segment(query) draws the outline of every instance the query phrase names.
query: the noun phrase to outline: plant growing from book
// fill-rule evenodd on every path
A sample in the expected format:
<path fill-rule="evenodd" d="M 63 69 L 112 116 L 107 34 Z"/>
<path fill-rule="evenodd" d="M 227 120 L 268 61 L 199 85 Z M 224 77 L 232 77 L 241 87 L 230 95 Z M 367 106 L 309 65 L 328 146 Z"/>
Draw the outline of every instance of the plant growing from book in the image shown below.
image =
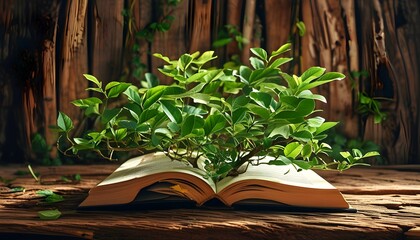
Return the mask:
<path fill-rule="evenodd" d="M 345 170 L 356 165 L 365 165 L 359 160 L 379 154 L 375 151 L 362 154 L 356 149 L 353 153 L 343 152 L 343 161 L 327 160 L 331 147 L 322 141 L 328 136 L 324 133 L 338 122 L 330 122 L 317 115 L 316 101 L 327 102 L 324 96 L 312 93 L 312 89 L 323 84 L 344 79 L 344 74 L 336 72 L 327 72 L 323 67 L 311 67 L 298 76 L 289 74 L 280 70 L 282 65 L 293 59 L 281 56 L 290 50 L 290 44 L 286 44 L 269 54 L 262 48 L 251 48 L 250 67 L 243 65 L 237 68 L 224 68 L 206 67 L 210 61 L 216 58 L 212 50 L 202 53 L 184 54 L 178 59 L 173 60 L 160 54 L 153 54 L 165 63 L 158 71 L 174 80 L 173 85 L 159 85 L 158 79 L 153 74 L 147 74 L 140 87 L 124 82 L 111 82 L 105 85 L 92 75 L 83 75 L 94 85 L 87 91 L 93 91 L 98 96 L 75 100 L 73 104 L 83 110 L 87 118 L 92 118 L 96 122 L 94 130 L 86 131 L 82 137 L 70 138 L 70 132 L 73 128 L 72 120 L 60 111 L 57 122 L 58 128 L 64 138 L 70 143 L 63 153 L 77 155 L 85 151 L 93 151 L 108 159 L 115 159 L 115 153 L 119 151 L 129 152 L 134 150 L 141 152 L 162 151 L 173 160 L 184 162 L 194 167 L 203 167 L 210 177 L 218 181 L 226 176 L 240 174 L 243 165 L 250 164 L 292 165 L 299 169 L 332 169 Z M 125 99 L 125 103 L 115 106 L 113 102 Z M 268 157 L 270 161 L 262 161 Z"/>

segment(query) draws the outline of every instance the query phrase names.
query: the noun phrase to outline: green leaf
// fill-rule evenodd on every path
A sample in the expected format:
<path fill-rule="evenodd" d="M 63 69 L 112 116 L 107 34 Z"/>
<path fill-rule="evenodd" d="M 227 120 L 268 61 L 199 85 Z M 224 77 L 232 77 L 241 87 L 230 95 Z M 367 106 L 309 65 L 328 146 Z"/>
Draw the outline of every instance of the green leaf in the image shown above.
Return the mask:
<path fill-rule="evenodd" d="M 92 91 L 97 92 L 103 94 L 104 93 L 102 89 L 100 88 L 86 88 L 86 91 Z"/>
<path fill-rule="evenodd" d="M 23 187 L 14 187 L 9 190 L 10 193 L 24 192 L 27 190 Z"/>
<path fill-rule="evenodd" d="M 125 128 L 121 128 L 114 131 L 114 136 L 116 141 L 122 141 L 127 135 L 127 129 Z"/>
<path fill-rule="evenodd" d="M 183 112 L 184 112 L 190 115 L 204 115 L 208 113 L 206 110 L 196 107 L 188 105 L 186 105 L 185 107 L 184 105 Z"/>
<path fill-rule="evenodd" d="M 92 82 L 97 86 L 100 88 L 102 87 L 102 85 L 97 79 L 95 76 L 88 74 L 83 74 L 84 77 L 88 80 Z"/>
<path fill-rule="evenodd" d="M 169 64 L 173 64 L 173 63 L 168 57 L 161 55 L 163 54 L 158 53 L 154 53 L 153 56 L 162 60 Z"/>
<path fill-rule="evenodd" d="M 149 108 L 152 104 L 156 103 L 159 99 L 164 93 L 166 88 L 166 86 L 161 85 L 147 90 L 147 92 L 146 92 L 143 104 L 143 109 L 145 109 Z"/>
<path fill-rule="evenodd" d="M 126 83 L 118 82 L 119 83 L 111 87 L 107 95 L 108 98 L 115 98 L 119 96 L 122 92 L 126 91 L 128 87 L 132 86 L 131 85 L 130 83 Z"/>
<path fill-rule="evenodd" d="M 273 129 L 271 132 L 269 136 L 271 138 L 279 135 L 286 139 L 288 139 L 290 135 L 290 129 L 289 125 L 283 125 L 285 126 L 280 126 Z"/>
<path fill-rule="evenodd" d="M 160 102 L 164 112 L 172 122 L 179 123 L 183 122 L 182 121 L 182 115 L 181 110 L 177 107 L 175 105 L 172 101 L 166 100 L 160 100 Z"/>
<path fill-rule="evenodd" d="M 264 119 L 268 119 L 270 117 L 270 113 L 271 113 L 267 108 L 263 107 L 261 107 L 255 104 L 250 103 L 245 106 L 250 110 L 251 115 L 252 114 L 257 115 Z"/>
<path fill-rule="evenodd" d="M 284 156 L 278 156 L 280 157 L 275 160 L 272 160 L 268 162 L 268 165 L 288 165 L 292 163 L 292 161 L 291 160 Z"/>
<path fill-rule="evenodd" d="M 122 121 L 118 121 L 118 126 L 121 128 L 125 128 L 131 130 L 135 130 L 137 127 L 137 122 L 129 120 L 120 120 Z"/>
<path fill-rule="evenodd" d="M 211 98 L 211 96 L 207 94 L 201 93 L 195 93 L 190 96 L 194 101 L 194 103 L 204 104 L 208 104 L 210 102 Z"/>
<path fill-rule="evenodd" d="M 189 54 L 184 54 L 179 58 L 178 62 L 178 65 L 177 65 L 182 71 L 186 71 L 186 70 L 189 66 L 191 63 L 193 59 L 191 55 Z"/>
<path fill-rule="evenodd" d="M 44 201 L 50 203 L 52 203 L 64 201 L 64 197 L 58 194 L 57 194 L 50 190 L 40 190 L 36 192 L 36 194 L 44 197 Z"/>
<path fill-rule="evenodd" d="M 299 36 L 303 37 L 305 35 L 306 31 L 306 27 L 304 23 L 305 22 L 300 21 L 296 23 L 296 25 L 299 31 Z"/>
<path fill-rule="evenodd" d="M 325 68 L 317 67 L 312 67 L 308 69 L 301 75 L 302 82 L 304 82 L 308 83 L 314 80 L 315 79 L 320 77 L 324 73 L 326 69 Z"/>
<path fill-rule="evenodd" d="M 252 73 L 252 71 L 249 67 L 245 66 L 240 66 L 239 71 L 239 76 L 241 80 L 241 82 L 246 83 L 244 84 L 249 84 L 249 79 Z"/>
<path fill-rule="evenodd" d="M 350 153 L 351 152 L 345 151 L 341 152 L 340 153 L 340 154 L 343 158 L 348 159 L 354 160 L 353 159 L 353 158 Z"/>
<path fill-rule="evenodd" d="M 325 103 L 327 102 L 326 98 L 324 96 L 316 94 L 314 94 L 309 90 L 305 90 L 301 92 L 300 92 L 297 97 L 299 98 L 303 98 L 308 99 L 318 100 Z"/>
<path fill-rule="evenodd" d="M 301 160 L 293 160 L 293 162 L 292 160 L 293 164 L 301 168 L 306 170 L 311 168 L 312 166 L 309 162 Z"/>
<path fill-rule="evenodd" d="M 211 70 L 207 71 L 207 74 L 202 78 L 204 79 L 206 83 L 210 83 L 210 82 L 220 79 L 223 75 L 224 77 L 224 71 L 223 73 L 222 69 L 218 69 L 216 70 Z"/>
<path fill-rule="evenodd" d="M 293 58 L 279 58 L 277 59 L 271 63 L 269 67 L 272 68 L 277 68 L 284 64 L 293 60 Z"/>
<path fill-rule="evenodd" d="M 264 62 L 261 60 L 255 57 L 250 57 L 250 62 L 253 68 L 256 69 L 261 69 L 265 67 Z"/>
<path fill-rule="evenodd" d="M 208 62 L 212 60 L 217 58 L 218 57 L 214 56 L 213 57 L 214 51 L 207 51 L 205 52 L 197 59 L 193 61 L 195 64 L 199 65 L 203 65 Z"/>
<path fill-rule="evenodd" d="M 94 106 L 98 104 L 102 104 L 103 103 L 101 99 L 94 97 L 89 97 L 91 98 L 80 99 L 72 101 L 72 104 L 78 107 L 82 108 L 86 108 L 90 106 Z"/>
<path fill-rule="evenodd" d="M 212 46 L 215 48 L 222 47 L 228 44 L 234 40 L 231 38 L 221 38 L 223 39 L 219 39 L 213 42 Z"/>
<path fill-rule="evenodd" d="M 61 215 L 61 212 L 59 210 L 55 209 L 53 210 L 49 210 L 39 211 L 38 213 L 38 217 L 42 220 L 54 220 L 58 219 Z"/>
<path fill-rule="evenodd" d="M 284 153 L 286 157 L 294 159 L 300 154 L 303 148 L 303 145 L 298 142 L 292 142 L 288 144 L 287 144 L 284 150 Z"/>
<path fill-rule="evenodd" d="M 72 128 L 73 130 L 73 123 L 71 119 L 65 114 L 61 112 L 60 111 L 57 120 L 57 124 L 60 129 L 65 132 L 69 132 Z"/>
<path fill-rule="evenodd" d="M 312 146 L 310 144 L 306 144 L 305 146 L 304 144 L 303 150 L 302 148 L 301 154 L 303 158 L 309 158 L 311 156 L 312 152 Z"/>
<path fill-rule="evenodd" d="M 124 93 L 128 98 L 131 101 L 139 105 L 140 107 L 141 103 L 141 99 L 140 95 L 138 91 L 135 87 L 128 87 L 124 92 Z"/>
<path fill-rule="evenodd" d="M 300 99 L 295 96 L 281 95 L 280 98 L 281 102 L 288 105 L 289 106 L 293 108 L 296 108 L 299 104 L 301 100 L 302 99 Z"/>
<path fill-rule="evenodd" d="M 294 89 L 298 87 L 298 85 L 294 78 L 288 74 L 283 72 L 281 73 L 280 74 L 284 80 L 288 83 L 289 88 L 290 88 Z"/>
<path fill-rule="evenodd" d="M 179 125 L 174 122 L 169 122 L 167 125 L 168 129 L 173 132 L 176 133 L 180 131 L 180 129 Z"/>
<path fill-rule="evenodd" d="M 252 53 L 262 60 L 266 62 L 267 60 L 267 53 L 264 49 L 260 48 L 252 48 L 250 49 Z"/>
<path fill-rule="evenodd" d="M 250 96 L 251 99 L 255 101 L 255 103 L 256 103 L 262 107 L 267 108 L 269 108 L 271 103 L 273 100 L 272 96 L 270 94 L 263 92 L 251 92 L 249 96 Z"/>
<path fill-rule="evenodd" d="M 190 77 L 186 79 L 186 83 L 188 83 L 197 82 L 197 79 L 198 80 L 203 79 L 203 81 L 198 81 L 199 82 L 201 82 L 206 81 L 202 78 L 205 76 L 209 74 L 206 70 L 205 72 L 199 72 L 194 74 Z"/>
<path fill-rule="evenodd" d="M 73 141 L 77 144 L 73 145 L 73 149 L 78 150 L 82 150 L 93 149 L 95 146 L 95 144 L 88 139 L 80 138 L 73 138 Z"/>
<path fill-rule="evenodd" d="M 325 120 L 324 118 L 317 116 L 318 117 L 311 118 L 307 120 L 308 126 L 317 128 L 320 127 L 321 127 Z"/>
<path fill-rule="evenodd" d="M 379 153 L 375 151 L 370 151 L 372 152 L 368 152 L 362 156 L 364 157 L 362 158 L 374 157 L 375 156 L 379 156 L 380 154 Z"/>
<path fill-rule="evenodd" d="M 124 107 L 124 109 L 128 110 L 133 118 L 138 122 L 139 122 L 139 115 L 140 115 L 142 111 L 141 110 L 140 105 L 138 105 L 134 103 L 127 103 Z"/>
<path fill-rule="evenodd" d="M 224 128 L 226 124 L 226 120 L 222 115 L 218 114 L 213 114 L 215 115 L 210 115 L 205 119 L 204 126 L 205 134 L 208 135 L 215 133 L 223 129 L 225 129 Z"/>
<path fill-rule="evenodd" d="M 242 107 L 244 108 L 239 108 L 234 111 L 233 110 L 232 116 L 232 120 L 233 124 L 239 123 L 242 119 L 244 119 L 245 116 L 247 112 L 247 108 L 246 108 Z"/>
<path fill-rule="evenodd" d="M 317 135 L 337 125 L 339 123 L 337 122 L 325 122 L 320 126 L 318 127 L 315 133 Z"/>
<path fill-rule="evenodd" d="M 303 99 L 299 104 L 296 109 L 296 112 L 303 116 L 306 116 L 310 114 L 314 111 L 315 107 L 315 101 L 311 99 Z"/>
<path fill-rule="evenodd" d="M 192 115 L 191 115 L 186 118 L 184 123 L 182 124 L 181 131 L 181 136 L 184 137 L 190 134 L 195 130 L 201 128 L 203 128 L 204 124 L 204 119 L 198 116 Z"/>
<path fill-rule="evenodd" d="M 257 69 L 253 71 L 248 81 L 254 85 L 262 80 L 266 79 L 266 78 L 275 76 L 278 74 L 278 70 L 269 68 L 265 68 L 261 69 Z"/>
<path fill-rule="evenodd" d="M 116 81 L 112 81 L 108 83 L 105 87 L 105 89 L 106 91 L 113 87 L 114 87 L 120 84 L 120 82 Z"/>
<path fill-rule="evenodd" d="M 291 50 L 291 43 L 287 43 L 287 44 L 282 45 L 280 48 L 275 51 L 272 52 L 271 55 L 273 57 L 281 54 L 290 50 Z"/>
<path fill-rule="evenodd" d="M 313 136 L 309 131 L 303 130 L 301 131 L 293 132 L 292 135 L 294 139 L 301 141 L 306 142 L 310 141 L 313 137 Z"/>
<path fill-rule="evenodd" d="M 51 195 L 55 193 L 51 190 L 47 189 L 48 190 L 40 190 L 36 191 L 36 194 L 41 196 L 46 197 Z"/>
<path fill-rule="evenodd" d="M 155 87 L 159 85 L 159 80 L 156 75 L 155 75 L 151 73 L 145 73 L 145 79 L 147 84 L 147 88 L 149 89 Z"/>
<path fill-rule="evenodd" d="M 119 108 L 115 108 L 111 109 L 105 109 L 105 110 L 102 116 L 101 121 L 104 125 L 107 124 L 121 112 L 121 109 Z"/>
<path fill-rule="evenodd" d="M 299 89 L 301 90 L 311 89 L 313 88 L 330 82 L 338 80 L 341 80 L 345 78 L 345 75 L 337 72 L 331 72 L 324 74 L 324 75 L 315 81 L 308 84 L 304 85 Z"/>

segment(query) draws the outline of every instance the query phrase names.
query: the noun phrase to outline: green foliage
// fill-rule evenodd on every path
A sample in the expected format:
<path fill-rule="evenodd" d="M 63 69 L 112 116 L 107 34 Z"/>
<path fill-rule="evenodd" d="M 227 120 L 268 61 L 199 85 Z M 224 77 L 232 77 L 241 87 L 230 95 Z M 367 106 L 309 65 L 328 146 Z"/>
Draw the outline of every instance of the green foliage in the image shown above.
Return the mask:
<path fill-rule="evenodd" d="M 175 18 L 173 12 L 182 0 L 171 0 L 159 1 L 158 9 L 153 10 L 156 15 L 154 18 L 155 20 L 147 24 L 143 28 L 139 29 L 138 27 L 133 13 L 135 5 L 139 2 L 135 0 L 130 0 L 129 8 L 123 10 L 122 14 L 124 17 L 124 23 L 128 33 L 126 41 L 128 46 L 130 38 L 133 43 L 131 47 L 131 56 L 129 60 L 131 66 L 128 66 L 129 71 L 122 78 L 133 77 L 136 79 L 141 80 L 142 77 L 147 68 L 146 64 L 142 62 L 142 56 L 148 53 L 142 50 L 141 46 L 153 42 L 154 38 L 157 33 L 164 33 L 169 31 Z"/>
<path fill-rule="evenodd" d="M 36 194 L 42 196 L 45 202 L 50 203 L 54 203 L 64 201 L 64 197 L 61 195 L 55 193 L 51 190 L 40 190 L 36 192 Z"/>
<path fill-rule="evenodd" d="M 298 27 L 299 36 L 302 37 L 305 35 L 306 31 L 306 27 L 303 21 L 298 21 L 296 24 L 297 29 Z"/>
<path fill-rule="evenodd" d="M 61 215 L 62 214 L 59 210 L 55 209 L 51 210 L 47 210 L 39 211 L 38 213 L 38 217 L 42 220 L 54 220 L 58 219 Z"/>
<path fill-rule="evenodd" d="M 248 43 L 249 40 L 245 39 L 242 34 L 239 30 L 238 26 L 228 24 L 223 27 L 218 33 L 218 38 L 213 42 L 212 47 L 217 48 L 222 47 L 228 45 L 229 43 L 236 42 L 239 49 L 242 50 L 244 44 Z"/>
<path fill-rule="evenodd" d="M 280 165 L 291 164 L 300 169 L 333 169 L 343 170 L 355 165 L 358 160 L 364 157 L 358 155 L 347 159 L 345 164 L 335 160 L 327 162 L 325 157 L 332 148 L 322 141 L 328 136 L 324 133 L 337 124 L 317 116 L 316 101 L 326 102 L 326 98 L 311 91 L 314 87 L 344 78 L 343 74 L 336 72 L 326 73 L 323 67 L 311 67 L 300 76 L 287 74 L 281 70 L 281 66 L 292 59 L 280 56 L 290 50 L 289 43 L 270 53 L 261 48 L 252 48 L 251 67 L 242 65 L 238 68 L 205 68 L 206 63 L 216 58 L 212 50 L 202 53 L 183 54 L 178 60 L 172 60 L 161 54 L 153 54 L 166 64 L 158 71 L 174 80 L 173 85 L 162 85 L 150 84 L 139 87 L 123 82 L 112 82 L 105 86 L 92 75 L 84 75 L 94 86 L 88 89 L 97 93 L 97 98 L 78 99 L 72 103 L 84 111 L 86 117 L 95 119 L 98 124 L 95 129 L 87 132 L 81 137 L 70 139 L 69 134 L 73 127 L 70 119 L 63 113 L 59 113 L 58 124 L 61 132 L 72 145 L 64 153 L 79 154 L 84 151 L 93 151 L 108 159 L 114 159 L 114 153 L 118 151 L 164 151 L 170 158 L 190 164 L 195 167 L 203 165 L 209 177 L 218 180 L 228 175 L 237 175 L 244 164 L 267 164 Z M 109 102 L 118 97 L 127 99 L 127 103 L 122 106 L 109 108 Z M 269 162 L 263 160 L 267 156 L 271 157 Z"/>
<path fill-rule="evenodd" d="M 359 139 L 348 139 L 343 135 L 333 130 L 335 129 L 329 129 L 328 132 L 328 136 L 325 140 L 331 147 L 331 151 L 329 154 L 329 156 L 341 162 L 343 161 L 347 161 L 345 156 L 343 156 L 342 152 L 349 152 L 360 151 L 364 153 L 376 152 L 377 153 L 381 151 L 380 147 L 372 141 L 368 141 Z M 365 157 L 365 161 L 370 162 L 376 164 L 380 164 L 384 161 L 380 155 L 370 156 L 369 154 L 368 157 Z"/>
<path fill-rule="evenodd" d="M 369 96 L 370 95 L 365 92 L 361 91 L 357 93 L 358 99 L 357 112 L 362 116 L 366 118 L 368 116 L 373 116 L 374 118 L 374 122 L 375 124 L 379 124 L 386 120 L 387 114 L 383 109 L 382 109 L 380 100 L 391 100 L 386 98 L 373 97 Z M 351 73 L 351 77 L 354 85 L 356 86 L 357 82 L 353 79 L 358 79 L 364 77 L 364 78 L 369 77 L 369 72 L 365 70 L 363 71 L 352 71 Z"/>
<path fill-rule="evenodd" d="M 374 123 L 378 124 L 385 120 L 387 115 L 386 114 L 381 108 L 381 104 L 377 99 L 369 97 L 369 96 L 364 93 L 360 92 L 359 95 L 359 100 L 357 110 L 361 115 L 365 116 L 369 115 L 373 115 L 374 119 Z"/>
<path fill-rule="evenodd" d="M 53 159 L 50 157 L 51 149 L 52 151 L 52 146 L 48 145 L 45 139 L 41 134 L 37 133 L 33 135 L 31 142 L 31 148 L 32 152 L 35 156 L 36 161 L 42 164 L 43 165 L 61 165 L 62 163 L 60 159 L 58 158 Z M 65 126 L 66 122 L 65 123 L 66 120 L 60 118 L 57 122 L 59 128 L 64 127 L 64 128 L 69 127 L 71 130 L 72 126 Z"/>

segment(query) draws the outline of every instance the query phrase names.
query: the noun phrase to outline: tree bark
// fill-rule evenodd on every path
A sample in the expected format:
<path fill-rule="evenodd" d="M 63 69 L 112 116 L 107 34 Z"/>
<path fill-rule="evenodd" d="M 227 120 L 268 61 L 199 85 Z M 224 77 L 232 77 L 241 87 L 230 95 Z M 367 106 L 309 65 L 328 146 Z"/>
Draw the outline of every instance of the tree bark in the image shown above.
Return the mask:
<path fill-rule="evenodd" d="M 0 126 L 6 131 L 1 134 L 1 138 L 8 142 L 1 142 L 2 150 L 1 158 L 5 158 L 8 162 L 28 160 L 31 158 L 31 139 L 35 133 L 39 133 L 46 138 L 47 143 L 54 143 L 54 137 L 48 129 L 53 122 L 56 114 L 55 73 L 55 54 L 56 32 L 60 0 L 48 0 L 43 2 L 23 1 L 2 1 L 1 6 L 1 20 L 0 39 L 2 43 L 0 47 L 2 67 L 0 71 L 4 77 L 4 81 L 11 92 L 3 92 L 4 98 L 3 104 L 7 105 L 5 113 L 0 115 L 4 121 Z"/>

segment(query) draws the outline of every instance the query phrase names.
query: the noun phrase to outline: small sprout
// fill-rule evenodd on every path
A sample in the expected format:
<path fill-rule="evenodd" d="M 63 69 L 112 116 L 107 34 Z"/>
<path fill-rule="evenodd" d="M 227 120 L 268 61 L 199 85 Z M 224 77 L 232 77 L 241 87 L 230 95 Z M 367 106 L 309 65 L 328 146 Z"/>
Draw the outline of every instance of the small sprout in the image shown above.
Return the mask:
<path fill-rule="evenodd" d="M 40 174 L 35 173 L 32 168 L 31 165 L 28 165 L 28 167 L 29 171 L 35 180 L 39 183 L 40 183 L 40 178 L 38 178 L 38 175 Z"/>

